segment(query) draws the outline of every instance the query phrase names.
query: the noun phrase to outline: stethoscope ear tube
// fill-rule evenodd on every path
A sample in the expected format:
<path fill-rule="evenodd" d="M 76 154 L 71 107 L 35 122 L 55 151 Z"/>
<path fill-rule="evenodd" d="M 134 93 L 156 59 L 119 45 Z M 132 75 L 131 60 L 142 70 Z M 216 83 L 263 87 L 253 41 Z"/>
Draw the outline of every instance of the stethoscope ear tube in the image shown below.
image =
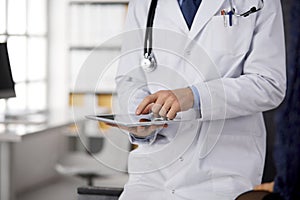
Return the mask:
<path fill-rule="evenodd" d="M 256 7 L 252 7 L 250 10 L 240 15 L 241 16 L 246 17 L 253 13 L 257 12 L 258 11 Z"/>
<path fill-rule="evenodd" d="M 144 56 L 146 55 L 150 56 L 152 52 L 152 31 L 153 25 L 155 14 L 155 12 L 157 5 L 158 0 L 152 0 L 151 3 L 150 8 L 148 14 L 147 20 L 147 24 L 145 36 L 144 45 Z"/>
<path fill-rule="evenodd" d="M 250 14 L 255 13 L 261 10 L 264 6 L 264 0 L 259 0 L 260 3 L 259 3 L 258 7 L 251 7 L 251 9 L 246 12 L 242 13 L 243 14 L 239 14 L 234 12 L 235 16 L 242 17 L 248 17 Z M 235 10 L 233 7 L 232 0 L 230 0 L 230 2 L 231 10 Z"/>

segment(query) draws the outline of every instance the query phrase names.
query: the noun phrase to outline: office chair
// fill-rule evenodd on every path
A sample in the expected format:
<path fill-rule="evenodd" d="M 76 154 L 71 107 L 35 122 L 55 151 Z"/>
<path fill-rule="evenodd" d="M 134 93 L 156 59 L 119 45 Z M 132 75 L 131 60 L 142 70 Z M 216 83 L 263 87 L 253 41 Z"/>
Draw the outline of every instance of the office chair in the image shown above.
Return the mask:
<path fill-rule="evenodd" d="M 104 187 L 79 187 L 77 190 L 78 196 L 78 200 L 118 200 L 118 199 L 121 194 L 123 190 L 123 188 Z"/>
<path fill-rule="evenodd" d="M 127 160 L 130 148 L 130 144 L 128 140 L 128 136 L 123 133 L 121 133 L 119 129 L 115 128 L 111 128 L 105 132 L 105 138 L 103 144 L 103 146 L 98 153 L 93 154 L 84 151 L 71 153 L 67 155 L 56 165 L 56 169 L 60 174 L 70 176 L 74 176 L 86 179 L 87 183 L 87 186 L 94 186 L 94 178 L 105 178 L 123 176 L 127 176 L 127 173 L 119 171 L 127 171 Z M 116 168 L 117 170 L 113 169 Z"/>

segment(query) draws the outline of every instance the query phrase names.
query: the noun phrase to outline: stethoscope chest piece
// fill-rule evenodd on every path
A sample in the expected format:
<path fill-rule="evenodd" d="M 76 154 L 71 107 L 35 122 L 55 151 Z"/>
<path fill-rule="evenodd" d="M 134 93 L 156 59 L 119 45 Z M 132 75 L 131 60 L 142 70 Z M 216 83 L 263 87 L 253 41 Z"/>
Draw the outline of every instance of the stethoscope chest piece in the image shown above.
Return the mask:
<path fill-rule="evenodd" d="M 148 56 L 148 54 L 145 54 L 141 60 L 141 66 L 145 72 L 150 72 L 154 71 L 157 67 L 156 59 L 155 58 L 153 54 L 152 54 Z"/>

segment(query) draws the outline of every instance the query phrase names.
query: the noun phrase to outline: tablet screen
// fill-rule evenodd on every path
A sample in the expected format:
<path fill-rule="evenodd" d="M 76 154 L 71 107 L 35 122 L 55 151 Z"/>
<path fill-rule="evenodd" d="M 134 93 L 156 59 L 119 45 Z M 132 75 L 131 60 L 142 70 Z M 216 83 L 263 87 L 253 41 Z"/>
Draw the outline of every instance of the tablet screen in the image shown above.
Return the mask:
<path fill-rule="evenodd" d="M 141 126 L 160 125 L 167 124 L 170 122 L 175 120 L 168 120 L 164 118 L 160 117 L 153 117 L 153 115 L 152 114 L 142 115 L 136 115 L 132 114 L 124 115 L 106 114 L 102 114 L 100 115 L 91 115 L 85 116 L 89 119 L 91 119 L 101 121 L 103 122 L 112 124 L 125 126 L 130 127 Z"/>

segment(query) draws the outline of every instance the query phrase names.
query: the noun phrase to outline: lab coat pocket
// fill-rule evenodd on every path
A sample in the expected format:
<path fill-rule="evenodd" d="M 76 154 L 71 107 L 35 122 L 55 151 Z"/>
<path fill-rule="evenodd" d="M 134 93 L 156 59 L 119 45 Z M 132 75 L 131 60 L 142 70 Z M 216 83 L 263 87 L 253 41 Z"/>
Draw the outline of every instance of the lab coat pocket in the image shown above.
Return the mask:
<path fill-rule="evenodd" d="M 213 185 L 214 193 L 216 194 L 224 197 L 224 199 L 235 199 L 235 197 L 239 194 L 251 189 L 252 187 L 251 183 L 248 181 L 243 180 L 241 177 L 237 177 L 233 175 L 229 175 L 229 176 L 220 177 L 220 178 L 213 180 Z"/>
<path fill-rule="evenodd" d="M 244 54 L 247 52 L 250 46 L 254 29 L 254 25 L 253 25 L 251 17 L 240 17 L 232 16 L 232 26 L 229 25 L 228 16 L 214 16 L 210 22 L 211 48 L 216 51 L 220 51 L 229 54 L 238 54 L 236 55 Z"/>
<path fill-rule="evenodd" d="M 254 185 L 259 184 L 263 168 L 264 159 L 262 149 L 257 142 L 263 143 L 263 139 L 255 136 L 249 135 L 245 133 L 240 133 L 240 135 L 232 135 L 226 134 L 222 135 L 220 139 L 208 158 L 212 169 L 213 181 L 213 188 L 215 193 L 221 195 L 227 196 L 240 194 L 245 191 L 250 189 Z"/>

